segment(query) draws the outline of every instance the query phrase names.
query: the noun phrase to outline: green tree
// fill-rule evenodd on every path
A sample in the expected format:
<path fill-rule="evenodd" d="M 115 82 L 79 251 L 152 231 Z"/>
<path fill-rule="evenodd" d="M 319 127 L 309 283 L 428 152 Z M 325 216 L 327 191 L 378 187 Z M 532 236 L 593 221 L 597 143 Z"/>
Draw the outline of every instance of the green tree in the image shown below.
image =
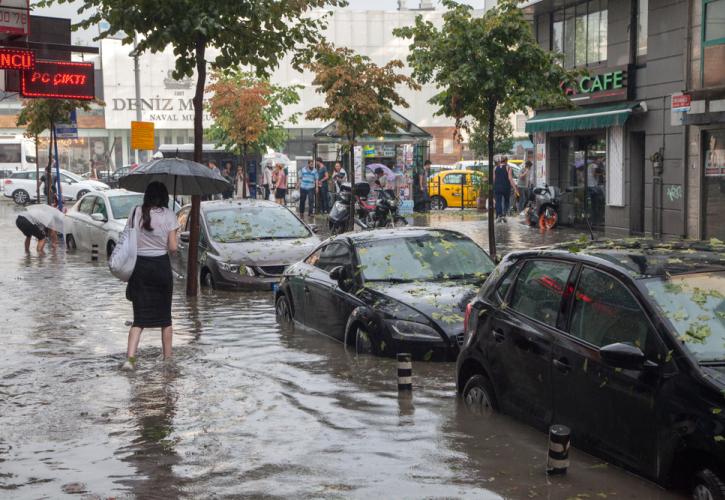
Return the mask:
<path fill-rule="evenodd" d="M 99 34 L 99 38 L 106 38 L 120 33 L 124 35 L 123 41 L 128 44 L 137 43 L 136 52 L 160 52 L 171 45 L 176 57 L 174 77 L 179 78 L 197 73 L 194 99 L 194 161 L 202 162 L 204 94 L 208 64 L 214 69 L 249 67 L 259 76 L 264 76 L 279 63 L 286 53 L 295 52 L 294 62 L 297 67 L 301 61 L 297 55 L 305 45 L 319 42 L 321 29 L 325 26 L 325 16 L 310 15 L 312 10 L 329 6 L 345 6 L 345 0 L 298 0 L 290 1 L 268 0 L 163 0 L 149 1 L 127 0 L 79 0 L 79 15 L 90 14 L 75 27 L 95 29 L 103 20 L 110 26 Z M 193 196 L 192 201 L 188 264 L 187 295 L 196 295 L 200 196 Z M 42 0 L 38 5 L 69 3 L 74 0 Z M 215 55 L 210 57 L 207 52 L 208 46 L 216 49 Z"/>
<path fill-rule="evenodd" d="M 379 136 L 396 129 L 396 123 L 390 112 L 394 106 L 408 107 L 408 103 L 400 95 L 396 89 L 400 84 L 416 90 L 420 89 L 413 79 L 398 71 L 404 66 L 400 60 L 391 60 L 383 66 L 378 66 L 367 57 L 356 53 L 350 49 L 335 47 L 324 42 L 314 52 L 312 60 L 306 66 L 316 75 L 312 83 L 317 87 L 316 92 L 324 95 L 325 105 L 310 109 L 305 115 L 311 120 L 335 121 L 337 125 L 337 133 L 345 139 L 345 151 L 349 154 L 350 178 L 354 182 L 354 149 L 357 139 L 364 134 Z M 353 212 L 351 209 L 349 224 L 350 229 L 353 223 Z"/>
<path fill-rule="evenodd" d="M 499 112 L 495 118 L 494 131 L 494 142 L 493 155 L 509 154 L 514 145 L 513 135 L 513 127 L 510 120 L 510 117 Z M 469 148 L 473 153 L 475 159 L 481 159 L 488 158 L 489 141 L 488 140 L 488 120 L 482 123 L 472 120 L 469 126 Z"/>
<path fill-rule="evenodd" d="M 267 147 L 278 150 L 285 144 L 287 134 L 282 121 L 285 107 L 299 102 L 298 86 L 285 87 L 271 84 L 267 78 L 258 78 L 254 74 L 234 69 L 215 73 L 207 89 L 212 95 L 209 101 L 208 108 L 214 121 L 208 132 L 209 138 L 228 151 L 234 152 L 240 157 L 243 182 L 243 196 L 246 196 L 246 174 L 247 156 L 249 152 L 264 152 Z M 299 113 L 287 117 L 288 122 L 296 123 Z"/>
<path fill-rule="evenodd" d="M 442 0 L 447 9 L 440 30 L 420 16 L 416 17 L 415 26 L 394 29 L 394 35 L 412 40 L 408 62 L 413 69 L 413 78 L 422 83 L 435 82 L 439 92 L 429 101 L 438 107 L 438 114 L 454 118 L 458 129 L 469 127 L 471 120 L 487 125 L 489 179 L 493 179 L 493 156 L 495 148 L 495 118 L 499 112 L 505 115 L 525 109 L 568 105 L 568 101 L 559 88 L 560 82 L 572 80 L 576 75 L 563 68 L 559 55 L 543 50 L 534 38 L 530 24 L 525 19 L 515 0 L 501 0 L 481 17 L 473 17 L 472 7 L 450 0 Z M 496 254 L 493 206 L 489 202 L 489 252 L 494 258 Z M 489 198 L 492 199 L 492 181 L 489 185 Z"/>
<path fill-rule="evenodd" d="M 22 108 L 18 116 L 16 124 L 20 127 L 25 127 L 25 136 L 34 139 L 37 147 L 38 136 L 42 135 L 46 130 L 53 131 L 56 124 L 68 122 L 74 109 L 87 111 L 91 109 L 91 105 L 89 101 L 62 99 L 24 99 L 22 103 Z M 53 156 L 54 135 L 50 133 L 48 163 L 46 167 L 46 177 L 50 178 L 49 173 L 52 166 Z M 47 202 L 51 204 L 51 183 L 45 182 Z M 39 166 L 36 158 L 36 171 Z"/>

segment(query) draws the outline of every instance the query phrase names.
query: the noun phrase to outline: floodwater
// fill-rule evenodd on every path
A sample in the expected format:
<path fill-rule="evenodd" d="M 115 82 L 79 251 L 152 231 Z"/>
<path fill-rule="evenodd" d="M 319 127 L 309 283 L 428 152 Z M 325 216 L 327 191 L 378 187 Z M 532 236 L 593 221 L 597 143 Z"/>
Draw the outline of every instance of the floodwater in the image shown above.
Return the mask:
<path fill-rule="evenodd" d="M 573 449 L 569 475 L 549 478 L 545 474 L 547 436 L 501 415 L 485 420 L 466 413 L 455 396 L 453 363 L 415 363 L 413 400 L 398 400 L 395 361 L 354 355 L 339 344 L 321 336 L 281 330 L 275 323 L 271 293 L 249 294 L 204 291 L 195 301 L 184 298 L 183 283 L 177 281 L 173 309 L 175 333 L 174 362 L 159 362 L 160 336 L 156 330 L 143 333 L 138 370 L 133 373 L 120 372 L 131 309 L 122 285 L 109 274 L 104 260 L 92 264 L 88 253 L 59 251 L 41 257 L 23 254 L 21 234 L 14 228 L 15 207 L 5 202 L 0 203 L 0 288 L 0 312 L 4 326 L 0 362 L 0 498 L 215 498 L 219 497 L 288 498 L 671 498 L 670 494 L 650 483 Z M 496 230 L 510 235 L 505 246 L 538 245 L 563 236 L 544 235 L 523 226 Z M 485 224 L 448 214 L 431 216 L 434 225 L 457 228 L 485 242 Z"/>

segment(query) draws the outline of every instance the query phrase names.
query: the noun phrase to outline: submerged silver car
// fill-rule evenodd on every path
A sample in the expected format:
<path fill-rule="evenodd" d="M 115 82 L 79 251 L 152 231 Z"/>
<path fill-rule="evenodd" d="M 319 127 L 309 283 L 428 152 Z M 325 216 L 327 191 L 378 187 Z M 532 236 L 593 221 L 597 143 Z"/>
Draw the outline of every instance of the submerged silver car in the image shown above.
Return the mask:
<path fill-rule="evenodd" d="M 308 255 L 321 242 L 314 232 L 315 228 L 307 225 L 288 209 L 273 202 L 258 200 L 224 200 L 201 202 L 201 221 L 199 249 L 199 278 L 202 285 L 213 288 L 226 288 L 252 290 L 272 290 L 287 267 Z M 189 241 L 189 220 L 190 206 L 184 206 L 177 215 L 180 226 L 179 239 L 179 250 L 176 255 L 174 266 L 176 273 L 186 275 Z"/>

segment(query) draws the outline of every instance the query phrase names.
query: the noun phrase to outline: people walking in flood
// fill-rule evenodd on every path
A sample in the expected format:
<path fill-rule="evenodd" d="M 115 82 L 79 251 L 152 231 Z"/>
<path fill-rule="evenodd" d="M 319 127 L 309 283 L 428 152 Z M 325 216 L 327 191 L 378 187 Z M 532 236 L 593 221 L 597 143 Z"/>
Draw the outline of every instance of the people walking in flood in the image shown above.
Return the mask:
<path fill-rule="evenodd" d="M 517 208 L 517 212 L 522 212 L 528 201 L 530 191 L 532 162 L 527 160 L 517 178 L 516 183 L 519 194 Z"/>
<path fill-rule="evenodd" d="M 495 208 L 497 221 L 506 223 L 505 217 L 509 210 L 510 197 L 512 188 L 518 194 L 518 190 L 516 184 L 513 178 L 512 172 L 508 164 L 508 158 L 503 155 L 500 159 L 494 170 L 494 186 Z"/>
<path fill-rule="evenodd" d="M 318 178 L 317 172 L 312 161 L 310 160 L 305 168 L 302 169 L 299 176 L 300 178 L 297 186 L 300 192 L 299 209 L 299 213 L 300 217 L 304 216 L 305 207 L 308 203 L 308 215 L 312 218 L 315 200 L 315 190 Z"/>
<path fill-rule="evenodd" d="M 161 328 L 163 359 L 172 357 L 172 331 L 171 309 L 173 282 L 169 253 L 174 253 L 177 249 L 176 232 L 179 226 L 176 216 L 168 207 L 169 195 L 166 186 L 159 182 L 151 182 L 146 189 L 142 206 L 133 209 L 128 224 L 132 219 L 138 228 L 137 239 L 137 259 L 133 273 L 128 283 L 127 294 L 133 305 L 133 323 L 129 331 L 128 342 L 127 359 L 122 368 L 128 370 L 134 369 L 136 364 L 136 356 L 141 334 L 145 328 Z"/>
<path fill-rule="evenodd" d="M 283 164 L 279 163 L 275 166 L 274 180 L 275 190 L 275 202 L 281 205 L 285 205 L 285 200 L 287 189 L 287 176 Z"/>
<path fill-rule="evenodd" d="M 44 254 L 44 250 L 47 238 L 47 229 L 31 214 L 27 212 L 24 212 L 16 218 L 16 225 L 25 237 L 24 248 L 26 253 L 30 253 L 30 246 L 32 238 L 36 238 L 38 240 L 36 248 L 38 254 Z"/>

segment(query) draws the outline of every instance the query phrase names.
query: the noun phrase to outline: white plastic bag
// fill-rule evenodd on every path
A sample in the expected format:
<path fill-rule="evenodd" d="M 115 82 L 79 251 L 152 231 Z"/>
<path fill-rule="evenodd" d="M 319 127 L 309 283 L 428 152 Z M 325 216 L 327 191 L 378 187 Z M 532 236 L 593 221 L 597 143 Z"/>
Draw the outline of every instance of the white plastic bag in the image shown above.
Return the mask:
<path fill-rule="evenodd" d="M 137 206 L 133 211 L 129 222 L 120 235 L 119 240 L 108 260 L 108 265 L 111 273 L 123 282 L 128 282 L 134 270 L 137 257 L 137 239 L 136 216 Z"/>

